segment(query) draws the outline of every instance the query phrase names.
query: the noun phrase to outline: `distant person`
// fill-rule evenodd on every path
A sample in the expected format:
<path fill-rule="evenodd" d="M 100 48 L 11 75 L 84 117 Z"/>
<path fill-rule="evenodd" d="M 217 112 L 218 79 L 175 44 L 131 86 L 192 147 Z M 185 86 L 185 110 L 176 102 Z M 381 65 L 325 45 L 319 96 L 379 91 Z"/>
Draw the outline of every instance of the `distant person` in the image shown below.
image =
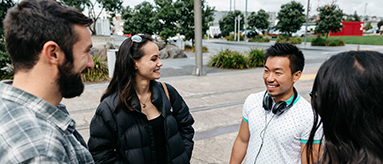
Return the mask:
<path fill-rule="evenodd" d="M 310 135 L 311 128 L 313 124 L 313 112 L 310 103 L 305 100 L 294 88 L 294 84 L 301 76 L 305 61 L 304 56 L 300 50 L 294 45 L 286 43 L 277 43 L 267 49 L 265 55 L 266 61 L 263 76 L 264 82 L 267 89 L 265 92 L 261 92 L 249 95 L 246 100 L 243 107 L 243 117 L 238 135 L 233 146 L 230 162 L 232 164 L 240 164 L 246 155 L 247 157 L 246 164 L 252 164 L 256 163 L 263 164 L 290 164 L 307 163 L 305 146 Z M 317 151 L 321 146 L 321 138 L 322 134 L 319 130 L 315 135 L 315 140 L 313 146 Z M 318 152 L 309 153 L 315 155 L 314 159 L 318 159 Z"/>
<path fill-rule="evenodd" d="M 155 44 L 150 36 L 142 35 L 134 35 L 124 41 L 121 45 L 117 54 L 113 77 L 101 99 L 101 103 L 98 107 L 90 125 L 90 138 L 88 144 L 91 152 L 96 163 L 115 163 L 150 164 L 154 163 L 161 164 L 171 163 L 178 164 L 185 164 L 190 162 L 194 143 L 193 138 L 194 134 L 194 130 L 192 126 L 194 120 L 186 104 L 175 88 L 168 84 L 157 82 L 155 80 L 160 78 L 160 69 L 163 64 L 160 60 L 160 53 L 157 45 Z"/>
<path fill-rule="evenodd" d="M 65 107 L 60 101 L 64 98 L 72 98 L 80 95 L 84 89 L 81 74 L 86 73 L 88 68 L 93 68 L 94 64 L 89 52 L 92 45 L 91 36 L 88 27 L 93 21 L 85 16 L 78 10 L 74 8 L 60 5 L 58 2 L 50 0 L 24 0 L 9 10 L 4 20 L 4 33 L 7 49 L 11 57 L 14 68 L 14 80 L 0 81 L 0 163 L 65 163 L 80 164 L 94 163 L 91 155 L 87 149 L 85 142 L 75 128 L 76 123 L 71 117 Z"/>
<path fill-rule="evenodd" d="M 340 53 L 332 57 L 321 66 L 314 81 L 311 101 L 312 105 L 316 112 L 316 122 L 320 120 L 323 124 L 323 131 L 325 139 L 323 147 L 323 154 L 318 164 L 347 164 L 379 164 L 383 163 L 383 103 L 382 99 L 383 87 L 383 54 L 372 51 L 350 51 Z M 317 133 L 318 129 L 314 126 L 311 134 Z M 313 135 L 310 138 L 312 141 Z"/>
<path fill-rule="evenodd" d="M 380 30 L 380 35 L 382 35 L 383 33 L 383 24 L 381 27 L 380 25 L 380 29 L 379 32 Z"/>

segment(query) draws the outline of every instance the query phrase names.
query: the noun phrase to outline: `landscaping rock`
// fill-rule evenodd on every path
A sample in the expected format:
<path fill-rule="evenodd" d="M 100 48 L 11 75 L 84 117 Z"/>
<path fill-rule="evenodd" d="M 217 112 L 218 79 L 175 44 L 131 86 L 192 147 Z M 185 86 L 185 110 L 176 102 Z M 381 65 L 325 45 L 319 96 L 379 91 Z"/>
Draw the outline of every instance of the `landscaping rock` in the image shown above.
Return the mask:
<path fill-rule="evenodd" d="M 106 59 L 107 54 L 107 50 L 110 49 L 114 49 L 116 48 L 112 43 L 108 42 L 106 44 L 97 46 L 98 47 L 92 47 L 90 51 L 90 53 L 92 56 L 96 56 L 97 55 L 102 58 L 105 58 Z"/>
<path fill-rule="evenodd" d="M 175 58 L 187 58 L 187 55 L 180 49 L 176 46 L 175 45 L 167 44 L 164 48 L 160 50 L 160 59 Z"/>

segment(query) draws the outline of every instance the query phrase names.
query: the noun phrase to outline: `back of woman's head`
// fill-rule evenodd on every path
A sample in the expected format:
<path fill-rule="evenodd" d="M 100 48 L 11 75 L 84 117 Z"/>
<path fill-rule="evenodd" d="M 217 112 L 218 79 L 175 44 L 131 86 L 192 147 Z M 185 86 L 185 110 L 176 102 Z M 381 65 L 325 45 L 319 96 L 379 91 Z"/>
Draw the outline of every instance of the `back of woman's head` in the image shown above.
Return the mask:
<path fill-rule="evenodd" d="M 135 82 L 136 71 L 135 66 L 135 62 L 145 55 L 144 46 L 149 42 L 153 41 L 150 36 L 142 35 L 135 35 L 123 41 L 116 55 L 116 59 L 114 71 L 113 76 L 109 85 L 106 91 L 102 96 L 101 101 L 106 98 L 106 97 L 115 93 L 118 93 L 119 97 L 119 102 L 118 100 L 117 106 L 122 105 L 122 108 L 125 109 L 127 108 L 131 110 L 131 109 L 127 103 L 128 100 L 130 100 L 131 96 L 134 92 L 133 86 Z"/>
<path fill-rule="evenodd" d="M 326 163 L 383 163 L 383 140 L 381 139 L 383 135 L 383 99 L 380 97 L 383 92 L 383 54 L 371 51 L 351 51 L 341 53 L 333 56 L 321 66 L 314 81 L 312 103 L 313 107 L 321 116 L 325 138 L 324 147 L 324 151 L 321 162 Z"/>

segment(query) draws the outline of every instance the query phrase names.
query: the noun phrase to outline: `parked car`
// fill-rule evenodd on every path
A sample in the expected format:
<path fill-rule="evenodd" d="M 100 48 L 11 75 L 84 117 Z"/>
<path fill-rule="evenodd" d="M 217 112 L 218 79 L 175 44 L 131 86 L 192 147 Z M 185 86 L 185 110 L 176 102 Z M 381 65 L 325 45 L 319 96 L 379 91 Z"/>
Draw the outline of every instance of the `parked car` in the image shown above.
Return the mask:
<path fill-rule="evenodd" d="M 222 37 L 221 33 L 217 33 L 212 36 L 215 38 L 221 38 Z"/>
<path fill-rule="evenodd" d="M 292 33 L 292 36 L 295 37 L 304 37 L 305 35 L 305 30 L 300 30 L 294 33 Z M 309 36 L 313 34 L 313 32 L 309 30 L 307 30 L 307 36 Z"/>
<path fill-rule="evenodd" d="M 251 38 L 256 36 L 259 34 L 255 31 L 249 30 L 247 30 L 242 33 L 242 34 L 248 38 Z"/>

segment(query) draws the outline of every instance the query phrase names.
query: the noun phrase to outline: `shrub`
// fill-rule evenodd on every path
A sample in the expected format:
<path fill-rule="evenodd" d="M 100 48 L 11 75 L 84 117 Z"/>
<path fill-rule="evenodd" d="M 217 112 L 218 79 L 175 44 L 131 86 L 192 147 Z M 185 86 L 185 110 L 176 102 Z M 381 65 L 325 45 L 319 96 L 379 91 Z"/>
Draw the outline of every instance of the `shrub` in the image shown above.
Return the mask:
<path fill-rule="evenodd" d="M 189 52 L 195 52 L 195 48 L 194 44 L 193 46 L 185 44 L 184 51 Z M 205 46 L 202 47 L 202 52 L 205 53 L 209 52 L 207 47 Z"/>
<path fill-rule="evenodd" d="M 326 41 L 325 39 L 319 36 L 317 36 L 313 41 L 312 39 L 311 45 L 314 46 L 344 46 L 345 44 L 345 42 L 344 41 L 339 39 L 331 40 Z"/>
<path fill-rule="evenodd" d="M 276 41 L 278 43 L 285 43 L 296 44 L 300 44 L 302 43 L 302 39 L 294 37 L 289 37 L 286 35 L 279 35 Z"/>
<path fill-rule="evenodd" d="M 13 69 L 10 69 L 11 64 L 11 60 L 9 55 L 6 49 L 5 43 L 4 40 L 0 39 L 0 74 L 1 80 L 5 79 L 9 79 L 10 74 L 13 79 Z"/>
<path fill-rule="evenodd" d="M 89 70 L 88 71 L 87 73 L 82 75 L 84 83 L 85 82 L 97 82 L 109 80 L 108 73 L 108 67 L 106 63 L 105 59 L 100 58 L 97 54 L 96 56 L 92 57 L 94 64 L 94 68 Z"/>
<path fill-rule="evenodd" d="M 260 49 L 256 48 L 252 47 L 254 48 L 250 48 L 249 52 L 248 50 L 247 62 L 250 68 L 251 67 L 259 67 L 264 66 L 265 59 L 264 50 L 265 49 Z"/>
<path fill-rule="evenodd" d="M 258 37 L 260 38 L 257 37 L 253 37 L 255 38 L 251 38 L 247 41 L 252 42 L 270 42 L 270 39 L 268 38 Z"/>
<path fill-rule="evenodd" d="M 210 57 L 211 60 L 209 61 L 208 66 L 210 66 L 220 68 L 224 68 L 243 69 L 248 68 L 247 61 L 245 57 L 241 53 L 237 51 L 233 51 L 229 49 L 224 49 L 226 50 L 222 50 L 217 54 Z"/>
<path fill-rule="evenodd" d="M 223 49 L 217 54 L 210 57 L 211 60 L 209 61 L 208 66 L 210 66 L 220 68 L 244 69 L 245 69 L 253 67 L 259 67 L 264 65 L 265 58 L 264 53 L 264 49 L 252 48 L 249 51 L 244 54 L 241 54 L 241 53 L 237 51 L 233 51 L 229 49 Z"/>
<path fill-rule="evenodd" d="M 230 35 L 225 37 L 226 40 L 229 41 L 237 41 L 238 39 L 238 34 L 236 34 L 236 38 L 234 38 L 234 34 L 230 34 Z M 243 35 L 240 35 L 240 41 L 244 41 L 244 39 Z"/>

